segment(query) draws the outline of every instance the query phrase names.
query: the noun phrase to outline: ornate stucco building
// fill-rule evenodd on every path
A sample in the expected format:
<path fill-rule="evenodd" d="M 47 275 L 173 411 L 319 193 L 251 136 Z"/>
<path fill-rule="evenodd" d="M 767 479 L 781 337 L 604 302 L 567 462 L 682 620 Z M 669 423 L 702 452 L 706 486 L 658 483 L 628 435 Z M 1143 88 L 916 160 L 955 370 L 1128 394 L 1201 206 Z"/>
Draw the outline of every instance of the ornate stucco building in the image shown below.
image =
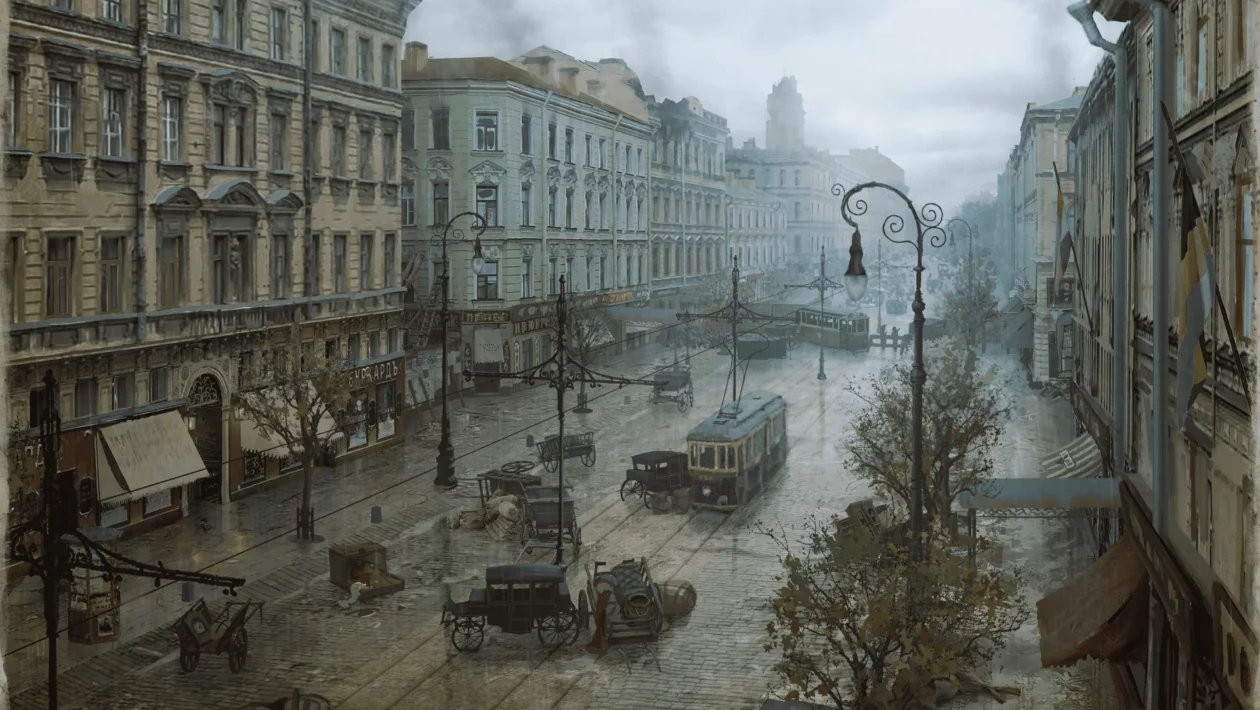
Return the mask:
<path fill-rule="evenodd" d="M 392 415 L 402 374 L 399 193 L 400 46 L 406 20 L 418 0 L 315 0 L 313 114 L 303 116 L 303 5 L 295 0 L 157 3 L 14 0 L 11 18 L 1 200 L 8 215 L 4 280 L 8 290 L 10 418 L 21 428 L 37 426 L 41 413 L 39 390 L 46 369 L 57 376 L 65 442 L 62 461 L 103 504 L 84 509 L 81 522 L 139 530 L 180 516 L 199 501 L 229 502 L 293 469 L 290 453 L 237 416 L 233 395 L 268 382 L 262 367 L 269 353 L 342 358 L 354 364 L 351 411 L 377 403 L 378 423 L 359 422 L 336 446 L 340 454 L 400 439 Z M 30 447 L 9 481 L 15 516 L 31 513 L 38 476 Z M 314 152 L 310 234 L 304 227 L 304 125 Z"/>

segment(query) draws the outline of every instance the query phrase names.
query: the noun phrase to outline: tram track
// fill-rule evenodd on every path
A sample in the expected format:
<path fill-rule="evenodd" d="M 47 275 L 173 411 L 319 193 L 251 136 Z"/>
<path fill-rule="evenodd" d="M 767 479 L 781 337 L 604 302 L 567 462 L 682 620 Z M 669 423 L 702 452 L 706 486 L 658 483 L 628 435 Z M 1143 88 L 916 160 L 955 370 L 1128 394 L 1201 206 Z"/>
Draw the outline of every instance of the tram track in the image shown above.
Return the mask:
<path fill-rule="evenodd" d="M 445 638 L 448 634 L 446 627 L 438 626 L 436 630 L 405 649 L 400 659 L 368 680 L 337 706 L 343 708 L 362 708 L 366 710 L 385 710 L 415 706 L 407 700 L 417 691 L 444 673 L 451 673 L 455 667 L 453 662 L 462 655 L 449 653 Z M 747 520 L 748 508 L 721 517 L 689 511 L 676 524 L 654 532 L 665 536 L 650 552 L 619 556 L 600 553 L 601 543 L 623 530 L 627 523 L 642 516 L 647 506 L 639 506 L 626 510 L 614 487 L 612 492 L 597 501 L 597 508 L 582 525 L 583 530 L 595 530 L 612 521 L 611 526 L 592 540 L 584 541 L 577 558 L 570 566 L 576 568 L 580 579 L 582 560 L 589 562 L 597 556 L 603 559 L 619 560 L 627 556 L 655 559 L 698 519 L 711 523 L 694 532 L 703 536 L 684 560 L 674 565 L 673 573 L 685 569 L 715 536 L 735 519 L 742 521 Z M 503 690 L 500 699 L 492 704 L 485 703 L 491 710 L 502 707 L 526 684 L 537 677 L 537 671 L 555 657 L 562 647 L 550 649 L 527 669 L 523 677 Z M 791 391 L 813 378 L 813 371 L 788 372 L 765 383 L 757 383 L 757 389 L 771 389 L 777 391 Z M 442 662 L 422 673 L 419 677 L 413 676 L 396 685 L 387 681 L 386 676 L 397 670 L 421 668 L 429 664 L 422 661 L 433 656 L 445 657 Z M 820 420 L 820 414 L 796 435 L 790 434 L 795 427 L 789 428 L 789 442 L 796 442 L 805 436 Z M 584 678 L 580 676 L 564 688 L 552 706 L 562 701 Z M 397 698 L 392 701 L 381 696 L 376 687 L 379 683 L 399 689 L 388 694 Z M 785 477 L 781 474 L 756 500 L 760 500 Z M 435 642 L 441 645 L 440 649 L 432 649 Z M 626 511 L 618 520 L 618 511 Z"/>

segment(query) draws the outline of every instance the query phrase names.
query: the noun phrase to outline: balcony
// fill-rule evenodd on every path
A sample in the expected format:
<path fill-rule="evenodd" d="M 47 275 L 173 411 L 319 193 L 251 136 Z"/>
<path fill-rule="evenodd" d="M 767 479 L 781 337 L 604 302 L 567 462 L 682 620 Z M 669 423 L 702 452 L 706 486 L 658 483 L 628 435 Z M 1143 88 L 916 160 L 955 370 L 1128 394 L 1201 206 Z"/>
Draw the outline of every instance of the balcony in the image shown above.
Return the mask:
<path fill-rule="evenodd" d="M 1071 279 L 1064 279 L 1058 283 L 1058 291 L 1055 290 L 1055 279 L 1049 277 L 1045 283 L 1042 294 L 1044 294 L 1044 302 L 1049 309 L 1070 309 L 1074 307 L 1075 282 Z"/>

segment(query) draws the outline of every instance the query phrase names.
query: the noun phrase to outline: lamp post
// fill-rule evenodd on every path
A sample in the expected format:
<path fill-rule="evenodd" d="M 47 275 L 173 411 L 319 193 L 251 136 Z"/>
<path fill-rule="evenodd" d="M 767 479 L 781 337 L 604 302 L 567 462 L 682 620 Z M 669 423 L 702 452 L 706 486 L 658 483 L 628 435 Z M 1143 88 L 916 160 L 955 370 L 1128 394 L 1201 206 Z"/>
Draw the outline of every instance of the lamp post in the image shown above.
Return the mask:
<path fill-rule="evenodd" d="M 905 219 L 899 214 L 891 214 L 882 221 L 882 234 L 890 243 L 911 245 L 916 249 L 915 290 L 912 306 L 914 345 L 912 373 L 912 411 L 911 528 L 913 539 L 911 558 L 914 563 L 922 560 L 924 459 L 923 444 L 923 396 L 926 379 L 923 330 L 925 320 L 922 281 L 924 262 L 925 236 L 932 246 L 938 248 L 945 244 L 948 235 L 940 226 L 943 216 L 941 206 L 929 202 L 918 210 L 908 196 L 893 186 L 877 182 L 866 182 L 846 191 L 840 183 L 832 186 L 832 195 L 843 195 L 841 210 L 843 219 L 854 228 L 850 250 L 850 262 L 843 279 L 850 299 L 860 301 L 867 288 L 867 275 L 862 263 L 862 250 L 860 228 L 853 218 L 863 216 L 868 210 L 867 201 L 855 195 L 865 190 L 880 189 L 891 191 L 906 204 L 914 221 L 914 239 L 899 239 L 894 237 L 905 229 Z"/>
<path fill-rule="evenodd" d="M 829 288 L 836 289 L 842 288 L 840 284 L 829 279 L 826 274 L 826 266 L 825 245 L 820 250 L 820 269 L 819 276 L 808 284 L 790 286 L 787 288 L 817 288 L 820 300 L 819 313 L 819 343 L 820 347 L 819 356 L 819 367 L 817 379 L 824 382 L 827 378 L 824 367 L 824 353 L 822 321 L 825 304 L 825 290 Z M 869 321 L 867 327 L 869 328 Z"/>
<path fill-rule="evenodd" d="M 473 221 L 473 231 L 476 237 L 474 249 L 473 270 L 479 274 L 484 265 L 481 254 L 480 235 L 484 233 L 487 223 L 483 216 L 475 212 L 463 212 L 452 217 L 444 224 L 435 226 L 430 243 L 441 248 L 442 273 L 441 278 L 442 290 L 440 295 L 441 309 L 441 431 L 436 462 L 437 469 L 434 481 L 435 486 L 448 488 L 456 486 L 453 448 L 450 438 L 450 425 L 448 409 L 449 389 L 448 339 L 450 292 L 448 242 L 453 241 L 462 241 L 466 238 L 462 229 L 453 229 L 454 224 L 463 217 L 471 217 Z"/>

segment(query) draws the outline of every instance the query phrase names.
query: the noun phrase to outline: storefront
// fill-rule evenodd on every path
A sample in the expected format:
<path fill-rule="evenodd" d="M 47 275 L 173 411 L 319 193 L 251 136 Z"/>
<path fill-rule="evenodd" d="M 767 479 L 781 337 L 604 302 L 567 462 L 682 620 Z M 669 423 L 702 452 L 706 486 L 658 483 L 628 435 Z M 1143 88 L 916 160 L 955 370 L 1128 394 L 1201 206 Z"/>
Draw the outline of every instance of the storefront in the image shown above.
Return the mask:
<path fill-rule="evenodd" d="M 96 486 L 100 510 L 99 526 L 123 528 L 126 534 L 134 534 L 166 524 L 180 517 L 185 486 L 210 476 L 189 433 L 187 424 L 178 411 L 171 410 L 150 416 L 142 417 L 100 427 L 95 438 Z"/>
<path fill-rule="evenodd" d="M 677 312 L 664 309 L 645 308 L 630 306 L 617 306 L 609 309 L 610 317 L 613 322 L 613 336 L 615 341 L 623 344 L 626 349 L 637 347 L 653 342 L 662 342 L 668 334 L 670 326 L 677 323 Z"/>
<path fill-rule="evenodd" d="M 504 359 L 512 364 L 512 371 L 519 372 L 542 363 L 554 353 L 554 317 L 556 304 L 554 300 L 542 300 L 534 302 L 518 304 L 506 312 L 511 328 L 510 335 L 504 342 Z M 590 293 L 578 293 L 569 295 L 566 300 L 568 308 L 581 308 L 593 305 L 607 307 L 611 311 L 632 303 L 647 302 L 649 292 L 643 288 Z M 614 343 L 622 343 L 624 335 L 620 332 L 620 326 L 614 318 L 611 336 Z M 504 386 L 522 387 L 521 383 L 505 381 Z M 618 347 L 606 352 L 613 354 L 622 350 Z M 471 356 L 472 350 L 466 347 L 465 356 Z M 479 364 L 476 369 L 483 369 Z"/>
<path fill-rule="evenodd" d="M 406 379 L 404 358 L 399 354 L 391 359 L 359 366 L 349 372 L 353 420 L 344 438 L 337 442 L 334 453 L 337 457 L 359 454 L 379 446 L 392 445 L 403 441 L 405 433 L 405 421 L 401 405 Z"/>

